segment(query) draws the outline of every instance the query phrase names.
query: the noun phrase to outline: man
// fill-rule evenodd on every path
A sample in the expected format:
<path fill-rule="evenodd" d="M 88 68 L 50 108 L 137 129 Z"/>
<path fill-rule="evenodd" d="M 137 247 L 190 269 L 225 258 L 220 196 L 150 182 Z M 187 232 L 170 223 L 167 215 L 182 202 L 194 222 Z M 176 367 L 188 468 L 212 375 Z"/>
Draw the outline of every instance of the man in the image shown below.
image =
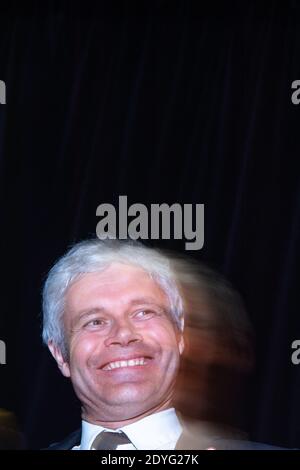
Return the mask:
<path fill-rule="evenodd" d="M 60 443 L 52 445 L 51 449 L 72 449 L 76 450 L 99 449 L 201 449 L 216 448 L 215 442 L 227 442 L 219 440 L 233 436 L 226 429 L 184 418 L 174 408 L 176 379 L 185 346 L 183 333 L 184 312 L 188 307 L 187 297 L 194 292 L 187 287 L 192 285 L 187 275 L 186 264 L 178 260 L 173 261 L 170 257 L 157 250 L 149 249 L 136 242 L 98 239 L 79 243 L 54 265 L 49 274 L 44 288 L 43 297 L 44 326 L 43 337 L 64 376 L 71 379 L 75 392 L 82 405 L 82 427 Z"/>

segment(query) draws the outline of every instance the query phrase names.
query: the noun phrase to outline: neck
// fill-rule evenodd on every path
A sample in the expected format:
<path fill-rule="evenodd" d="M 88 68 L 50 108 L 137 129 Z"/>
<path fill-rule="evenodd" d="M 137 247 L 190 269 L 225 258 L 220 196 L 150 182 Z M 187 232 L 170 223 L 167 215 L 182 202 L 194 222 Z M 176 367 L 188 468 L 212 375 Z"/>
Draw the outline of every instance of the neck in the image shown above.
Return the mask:
<path fill-rule="evenodd" d="M 98 425 L 104 427 L 104 428 L 115 429 L 121 428 L 128 425 L 138 421 L 148 416 L 162 411 L 170 408 L 173 406 L 171 400 L 167 400 L 167 401 L 156 406 L 144 412 L 133 417 L 119 420 L 104 420 L 99 417 L 93 416 L 86 412 L 84 408 L 82 408 L 82 419 L 92 424 Z"/>

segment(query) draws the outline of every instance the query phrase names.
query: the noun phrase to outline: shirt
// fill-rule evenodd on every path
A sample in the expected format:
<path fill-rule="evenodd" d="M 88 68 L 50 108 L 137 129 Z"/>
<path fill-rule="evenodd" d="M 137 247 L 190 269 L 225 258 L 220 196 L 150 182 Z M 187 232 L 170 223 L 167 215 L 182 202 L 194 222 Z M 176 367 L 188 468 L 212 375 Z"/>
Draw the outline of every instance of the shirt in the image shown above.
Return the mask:
<path fill-rule="evenodd" d="M 118 445 L 117 450 L 173 450 L 182 432 L 182 427 L 179 421 L 174 408 L 171 408 L 148 416 L 140 420 L 126 426 L 119 428 L 113 431 L 123 431 L 128 437 L 133 444 Z M 82 434 L 80 446 L 73 447 L 73 450 L 89 450 L 94 440 L 99 433 L 104 430 L 111 431 L 113 430 L 101 426 L 89 423 L 83 420 L 82 423 Z"/>

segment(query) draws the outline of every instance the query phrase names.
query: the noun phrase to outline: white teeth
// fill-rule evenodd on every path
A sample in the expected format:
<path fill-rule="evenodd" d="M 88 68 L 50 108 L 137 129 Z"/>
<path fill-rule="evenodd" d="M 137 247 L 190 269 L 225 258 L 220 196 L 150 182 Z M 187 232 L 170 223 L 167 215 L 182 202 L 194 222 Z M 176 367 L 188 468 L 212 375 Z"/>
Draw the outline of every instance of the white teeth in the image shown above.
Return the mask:
<path fill-rule="evenodd" d="M 134 366 L 139 365 L 145 365 L 145 358 L 142 357 L 142 358 L 131 359 L 127 361 L 127 360 L 118 361 L 109 363 L 102 369 L 105 370 L 112 370 L 117 368 Z"/>

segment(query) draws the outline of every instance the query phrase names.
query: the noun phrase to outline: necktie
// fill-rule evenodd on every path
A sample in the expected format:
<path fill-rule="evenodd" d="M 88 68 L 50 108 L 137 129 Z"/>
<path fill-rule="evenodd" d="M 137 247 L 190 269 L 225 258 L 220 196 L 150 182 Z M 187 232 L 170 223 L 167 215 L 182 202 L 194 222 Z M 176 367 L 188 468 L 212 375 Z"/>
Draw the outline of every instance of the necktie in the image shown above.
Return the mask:
<path fill-rule="evenodd" d="M 117 449 L 118 446 L 123 444 L 132 444 L 131 442 L 126 435 L 122 432 L 115 432 L 103 431 L 97 435 L 93 442 L 91 446 L 91 450 L 113 450 Z"/>

